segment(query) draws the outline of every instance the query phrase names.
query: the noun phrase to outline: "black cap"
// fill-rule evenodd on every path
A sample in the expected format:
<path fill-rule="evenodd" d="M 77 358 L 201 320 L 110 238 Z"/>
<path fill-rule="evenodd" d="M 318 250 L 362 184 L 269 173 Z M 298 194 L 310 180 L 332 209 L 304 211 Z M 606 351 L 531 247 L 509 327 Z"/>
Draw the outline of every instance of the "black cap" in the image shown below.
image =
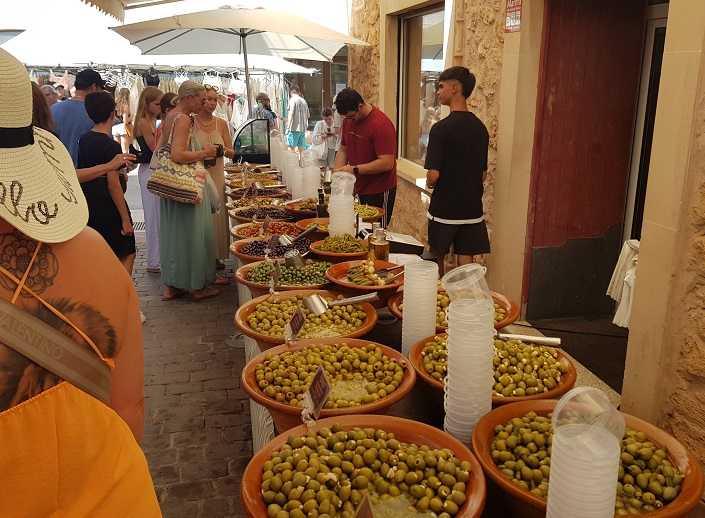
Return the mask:
<path fill-rule="evenodd" d="M 102 88 L 105 86 L 105 82 L 101 76 L 98 72 L 92 69 L 84 69 L 77 73 L 74 85 L 78 90 L 85 90 L 94 84 Z"/>

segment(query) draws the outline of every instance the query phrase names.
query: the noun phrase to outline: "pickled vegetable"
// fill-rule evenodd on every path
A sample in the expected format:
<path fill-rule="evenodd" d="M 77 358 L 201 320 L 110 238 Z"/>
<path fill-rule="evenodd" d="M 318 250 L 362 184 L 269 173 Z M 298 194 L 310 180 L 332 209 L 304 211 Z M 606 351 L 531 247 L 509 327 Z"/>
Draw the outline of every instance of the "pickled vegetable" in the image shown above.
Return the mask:
<path fill-rule="evenodd" d="M 318 246 L 318 250 L 337 253 L 349 253 L 362 252 L 367 250 L 367 243 L 361 240 L 356 239 L 353 235 L 345 234 L 340 236 L 330 236 L 323 240 Z"/>

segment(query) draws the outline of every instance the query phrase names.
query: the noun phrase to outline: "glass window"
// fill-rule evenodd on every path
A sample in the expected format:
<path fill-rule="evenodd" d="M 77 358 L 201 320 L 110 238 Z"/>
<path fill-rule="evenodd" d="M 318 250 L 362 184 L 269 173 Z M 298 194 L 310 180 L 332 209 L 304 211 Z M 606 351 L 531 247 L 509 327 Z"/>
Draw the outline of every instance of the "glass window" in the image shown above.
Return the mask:
<path fill-rule="evenodd" d="M 422 165 L 425 159 L 430 128 L 440 118 L 441 110 L 435 94 L 438 78 L 444 67 L 443 42 L 444 24 L 444 9 L 442 5 L 431 10 L 407 16 L 401 19 L 402 42 L 401 71 L 401 106 L 399 107 L 400 121 L 401 156 Z"/>

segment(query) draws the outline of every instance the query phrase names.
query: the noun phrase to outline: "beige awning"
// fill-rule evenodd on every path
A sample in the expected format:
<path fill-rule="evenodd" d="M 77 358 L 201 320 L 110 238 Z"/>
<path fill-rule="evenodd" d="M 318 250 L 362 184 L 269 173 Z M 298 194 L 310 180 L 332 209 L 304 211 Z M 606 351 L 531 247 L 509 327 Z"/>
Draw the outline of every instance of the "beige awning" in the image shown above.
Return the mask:
<path fill-rule="evenodd" d="M 125 9 L 150 6 L 176 2 L 181 0 L 82 0 L 87 4 L 92 5 L 99 9 L 99 10 L 116 18 L 122 22 L 124 22 L 124 13 Z"/>

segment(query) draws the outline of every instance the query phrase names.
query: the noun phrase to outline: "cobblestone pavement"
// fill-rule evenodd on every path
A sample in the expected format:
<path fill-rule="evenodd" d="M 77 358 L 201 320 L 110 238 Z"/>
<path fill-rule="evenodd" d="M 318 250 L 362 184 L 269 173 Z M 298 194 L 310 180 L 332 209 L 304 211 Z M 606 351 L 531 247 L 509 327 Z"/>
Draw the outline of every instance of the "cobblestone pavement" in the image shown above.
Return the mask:
<path fill-rule="evenodd" d="M 232 316 L 237 303 L 237 290 L 234 284 L 224 289 L 218 297 L 197 303 L 189 300 L 160 301 L 160 275 L 145 272 L 144 233 L 138 233 L 138 253 L 134 276 L 143 311 L 147 319 L 144 325 L 145 374 L 145 435 L 143 446 L 150 468 L 164 518 L 232 518 L 244 516 L 239 497 L 241 474 L 252 455 L 249 401 L 239 382 L 244 362 L 244 345 L 241 338 L 237 338 Z"/>

